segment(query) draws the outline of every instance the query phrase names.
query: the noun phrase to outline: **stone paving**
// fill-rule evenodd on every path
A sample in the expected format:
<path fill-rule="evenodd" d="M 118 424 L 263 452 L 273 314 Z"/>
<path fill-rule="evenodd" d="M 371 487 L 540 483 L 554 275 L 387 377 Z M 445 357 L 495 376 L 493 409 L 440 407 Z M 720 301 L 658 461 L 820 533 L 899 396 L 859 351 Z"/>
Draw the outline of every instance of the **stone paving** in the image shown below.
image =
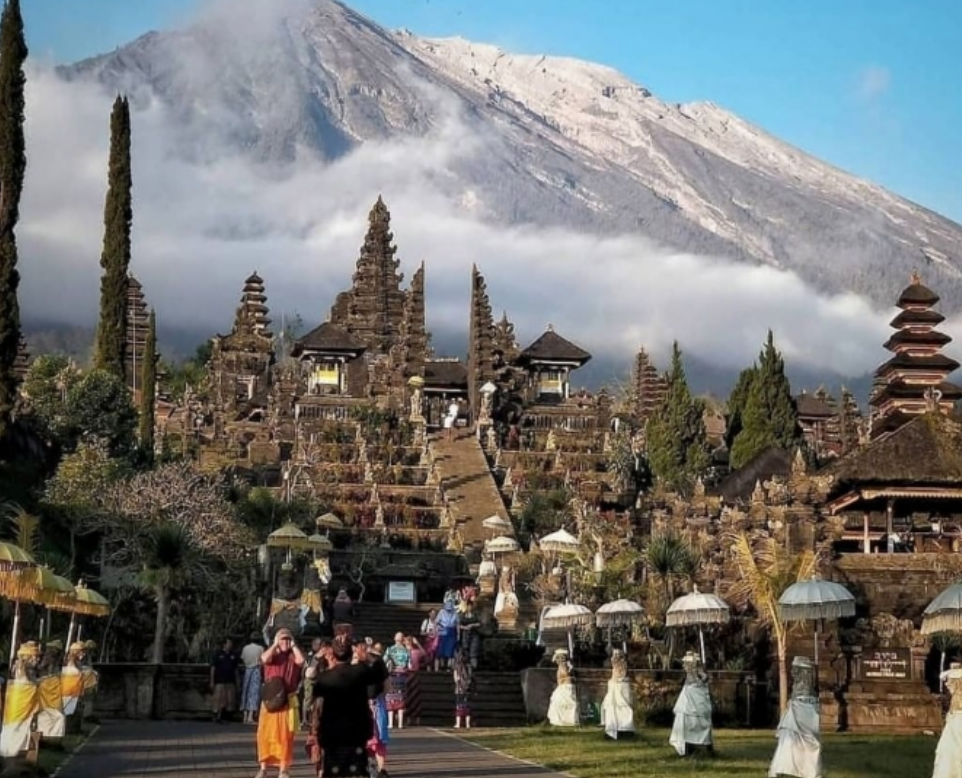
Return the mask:
<path fill-rule="evenodd" d="M 198 778 L 252 778 L 256 772 L 255 732 L 253 727 L 237 724 L 216 725 L 204 722 L 140 722 L 119 721 L 105 723 L 59 771 L 56 778 L 169 778 L 191 776 Z M 388 768 L 391 778 L 413 777 L 430 778 L 560 778 L 559 774 L 496 754 L 440 731 L 426 728 L 414 728 L 400 732 L 392 732 Z M 296 761 L 291 778 L 312 778 L 312 770 L 304 755 L 303 736 L 299 736 L 295 749 Z"/>

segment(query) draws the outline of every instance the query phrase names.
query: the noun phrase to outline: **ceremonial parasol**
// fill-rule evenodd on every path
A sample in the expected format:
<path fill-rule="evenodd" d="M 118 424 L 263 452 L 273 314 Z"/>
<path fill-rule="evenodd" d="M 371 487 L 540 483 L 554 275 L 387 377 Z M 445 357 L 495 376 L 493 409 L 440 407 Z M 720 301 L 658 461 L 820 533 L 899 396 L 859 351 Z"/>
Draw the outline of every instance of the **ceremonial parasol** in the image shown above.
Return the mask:
<path fill-rule="evenodd" d="M 793 584 L 787 588 L 778 601 L 780 618 L 786 622 L 811 620 L 815 622 L 814 650 L 814 665 L 818 667 L 818 622 L 823 619 L 835 620 L 855 615 L 855 600 L 850 591 L 840 584 L 813 576 L 811 579 Z"/>
<path fill-rule="evenodd" d="M 571 553 L 578 551 L 580 547 L 580 541 L 563 528 L 546 536 L 539 541 L 539 546 L 544 552 Z"/>
<path fill-rule="evenodd" d="M 607 628 L 608 645 L 611 646 L 611 635 L 613 627 L 629 626 L 645 618 L 644 608 L 639 604 L 633 601 L 625 599 L 620 599 L 603 605 L 596 610 L 595 619 L 598 628 Z"/>
<path fill-rule="evenodd" d="M 330 512 L 328 512 L 316 518 L 315 523 L 318 528 L 333 529 L 343 529 L 344 525 L 340 518 Z"/>
<path fill-rule="evenodd" d="M 75 628 L 78 629 L 77 637 L 79 640 L 79 630 L 77 626 L 77 615 L 84 616 L 103 617 L 109 615 L 111 609 L 109 601 L 99 593 L 94 590 L 88 588 L 82 579 L 75 587 L 75 600 L 68 632 L 67 647 L 73 642 Z"/>
<path fill-rule="evenodd" d="M 295 525 L 291 522 L 287 522 L 285 525 L 271 533 L 266 540 L 269 547 L 284 548 L 287 550 L 287 563 L 291 561 L 292 549 L 310 549 L 312 545 L 307 535 Z"/>
<path fill-rule="evenodd" d="M 333 548 L 333 543 L 327 536 L 316 533 L 308 537 L 308 541 L 310 542 L 312 551 L 316 552 L 330 552 Z"/>
<path fill-rule="evenodd" d="M 20 604 L 24 601 L 29 601 L 30 580 L 27 576 L 28 570 L 35 567 L 37 563 L 31 554 L 13 543 L 7 542 L 0 542 L 0 595 L 15 602 L 14 618 L 12 629 L 10 657 L 11 666 L 14 661 L 20 624 Z"/>
<path fill-rule="evenodd" d="M 42 640 L 45 635 L 45 625 L 49 634 L 51 620 L 49 611 L 53 610 L 69 612 L 73 610 L 76 602 L 76 593 L 74 585 L 67 579 L 56 574 L 47 567 L 40 566 L 26 570 L 24 576 L 29 585 L 25 588 L 26 601 L 43 606 L 47 609 L 46 619 L 41 619 L 39 634 Z"/>
<path fill-rule="evenodd" d="M 702 627 L 707 624 L 716 624 L 727 623 L 730 619 L 730 608 L 724 600 L 712 593 L 701 593 L 695 585 L 692 593 L 680 597 L 673 601 L 666 614 L 666 626 L 671 627 L 698 626 L 702 663 L 706 663 L 706 654 Z"/>
<path fill-rule="evenodd" d="M 492 515 L 482 521 L 482 526 L 487 529 L 498 531 L 507 531 L 512 530 L 512 524 L 507 520 L 497 515 Z"/>
<path fill-rule="evenodd" d="M 962 581 L 950 586 L 937 595 L 924 610 L 921 629 L 922 635 L 927 635 L 942 632 L 962 632 Z"/>
<path fill-rule="evenodd" d="M 501 536 L 486 542 L 484 547 L 487 552 L 493 554 L 499 554 L 512 553 L 518 551 L 520 547 L 517 541 L 513 538 L 505 536 Z"/>
<path fill-rule="evenodd" d="M 548 629 L 565 629 L 568 637 L 569 651 L 573 657 L 573 640 L 571 631 L 574 627 L 591 625 L 594 620 L 594 615 L 587 607 L 573 603 L 566 603 L 546 608 L 541 617 L 541 630 Z"/>

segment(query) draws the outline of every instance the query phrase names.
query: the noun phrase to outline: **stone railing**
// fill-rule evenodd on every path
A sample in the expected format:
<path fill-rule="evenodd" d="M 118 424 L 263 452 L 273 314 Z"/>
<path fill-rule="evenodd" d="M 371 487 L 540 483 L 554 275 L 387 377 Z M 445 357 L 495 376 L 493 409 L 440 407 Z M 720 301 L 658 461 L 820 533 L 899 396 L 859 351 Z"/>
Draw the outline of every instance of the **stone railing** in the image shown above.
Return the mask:
<path fill-rule="evenodd" d="M 146 719 L 202 719 L 211 717 L 211 697 L 209 687 L 209 666 L 202 664 L 171 664 L 159 665 L 143 663 L 109 663 L 96 666 L 99 676 L 99 685 L 94 701 L 95 714 L 103 718 Z"/>

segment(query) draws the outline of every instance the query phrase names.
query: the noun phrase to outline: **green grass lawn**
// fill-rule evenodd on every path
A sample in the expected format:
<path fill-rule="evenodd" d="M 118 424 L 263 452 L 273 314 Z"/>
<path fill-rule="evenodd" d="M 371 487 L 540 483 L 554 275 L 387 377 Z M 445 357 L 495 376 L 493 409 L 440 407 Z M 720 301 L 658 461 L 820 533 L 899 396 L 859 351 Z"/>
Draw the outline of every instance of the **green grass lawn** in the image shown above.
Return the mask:
<path fill-rule="evenodd" d="M 633 740 L 607 740 L 599 728 L 563 729 L 544 726 L 505 730 L 473 730 L 463 735 L 479 745 L 583 778 L 674 778 L 682 776 L 765 776 L 775 748 L 774 731 L 746 730 L 720 730 L 715 732 L 716 758 L 680 758 L 668 744 L 669 729 L 642 729 Z M 921 736 L 867 736 L 848 734 L 826 734 L 823 739 L 823 763 L 825 778 L 930 778 L 937 738 Z"/>

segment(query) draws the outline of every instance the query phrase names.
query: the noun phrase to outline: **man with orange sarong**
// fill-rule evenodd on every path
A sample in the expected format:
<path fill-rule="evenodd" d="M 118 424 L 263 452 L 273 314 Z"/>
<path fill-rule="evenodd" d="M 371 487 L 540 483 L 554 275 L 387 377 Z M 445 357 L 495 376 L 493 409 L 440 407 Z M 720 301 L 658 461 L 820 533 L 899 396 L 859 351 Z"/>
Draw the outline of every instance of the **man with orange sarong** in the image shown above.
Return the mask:
<path fill-rule="evenodd" d="M 257 743 L 259 770 L 255 778 L 266 778 L 268 766 L 278 765 L 279 770 L 278 778 L 290 778 L 289 771 L 292 764 L 295 733 L 299 730 L 297 692 L 305 659 L 303 654 L 293 639 L 292 633 L 286 629 L 280 629 L 275 635 L 273 643 L 261 656 L 261 662 L 264 668 L 264 684 L 257 733 Z"/>

